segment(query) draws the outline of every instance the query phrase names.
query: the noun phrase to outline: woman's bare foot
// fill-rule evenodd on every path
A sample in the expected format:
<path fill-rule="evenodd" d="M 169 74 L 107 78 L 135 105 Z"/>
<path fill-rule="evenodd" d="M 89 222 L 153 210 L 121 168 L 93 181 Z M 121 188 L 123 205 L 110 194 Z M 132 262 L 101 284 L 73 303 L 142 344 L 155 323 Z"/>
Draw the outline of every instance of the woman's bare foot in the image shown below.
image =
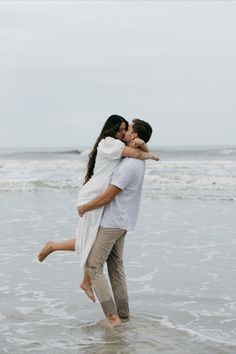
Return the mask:
<path fill-rule="evenodd" d="M 112 314 L 114 315 L 107 316 L 107 318 L 112 327 L 117 327 L 121 325 L 121 321 L 118 315 L 116 314 Z"/>
<path fill-rule="evenodd" d="M 95 303 L 96 301 L 93 291 L 91 284 L 91 283 L 82 282 L 80 285 L 81 289 L 85 291 L 86 295 Z"/>
<path fill-rule="evenodd" d="M 38 255 L 38 259 L 40 262 L 44 262 L 43 261 L 50 253 L 54 251 L 53 246 L 54 242 L 52 241 L 48 241 L 41 250 Z"/>

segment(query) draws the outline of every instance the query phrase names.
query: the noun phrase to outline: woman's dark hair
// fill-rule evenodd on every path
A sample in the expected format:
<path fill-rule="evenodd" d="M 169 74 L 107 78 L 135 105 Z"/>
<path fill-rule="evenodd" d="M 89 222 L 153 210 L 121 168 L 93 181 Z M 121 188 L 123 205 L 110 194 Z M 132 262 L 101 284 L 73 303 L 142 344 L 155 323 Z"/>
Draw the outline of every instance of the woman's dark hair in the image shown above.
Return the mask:
<path fill-rule="evenodd" d="M 97 147 L 100 141 L 105 138 L 108 137 L 112 137 L 114 138 L 116 133 L 117 133 L 122 122 L 124 122 L 126 126 L 126 130 L 128 129 L 129 123 L 122 117 L 118 115 L 111 115 L 107 120 L 104 125 L 98 138 L 97 139 L 93 148 L 89 155 L 89 158 L 87 166 L 87 170 L 84 184 L 88 182 L 88 180 L 92 177 L 94 169 L 97 153 Z"/>

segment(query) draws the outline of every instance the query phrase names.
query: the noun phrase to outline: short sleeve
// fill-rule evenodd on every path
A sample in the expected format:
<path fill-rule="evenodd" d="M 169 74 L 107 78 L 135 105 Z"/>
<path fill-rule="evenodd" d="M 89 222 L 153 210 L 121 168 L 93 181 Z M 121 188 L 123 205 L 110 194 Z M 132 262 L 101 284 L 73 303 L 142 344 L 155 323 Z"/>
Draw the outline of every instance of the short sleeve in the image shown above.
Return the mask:
<path fill-rule="evenodd" d="M 135 172 L 132 165 L 131 160 L 132 159 L 126 158 L 128 159 L 123 159 L 122 161 L 114 172 L 112 176 L 111 184 L 116 186 L 122 190 L 129 185 L 132 181 L 134 177 Z"/>
<path fill-rule="evenodd" d="M 123 142 L 118 139 L 117 139 L 110 137 L 106 137 L 106 138 L 101 140 L 98 145 L 97 151 L 100 156 L 104 158 L 113 160 L 121 158 L 121 155 L 125 145 Z"/>

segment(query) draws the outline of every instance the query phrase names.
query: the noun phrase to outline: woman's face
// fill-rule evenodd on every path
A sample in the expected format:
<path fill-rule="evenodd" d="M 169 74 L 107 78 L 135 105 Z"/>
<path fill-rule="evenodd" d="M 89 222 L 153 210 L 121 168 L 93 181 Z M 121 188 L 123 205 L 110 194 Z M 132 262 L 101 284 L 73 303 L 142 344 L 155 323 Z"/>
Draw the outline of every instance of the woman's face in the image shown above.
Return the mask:
<path fill-rule="evenodd" d="M 122 122 L 118 130 L 115 135 L 115 138 L 121 140 L 123 140 L 126 132 L 126 124 L 123 122 Z"/>

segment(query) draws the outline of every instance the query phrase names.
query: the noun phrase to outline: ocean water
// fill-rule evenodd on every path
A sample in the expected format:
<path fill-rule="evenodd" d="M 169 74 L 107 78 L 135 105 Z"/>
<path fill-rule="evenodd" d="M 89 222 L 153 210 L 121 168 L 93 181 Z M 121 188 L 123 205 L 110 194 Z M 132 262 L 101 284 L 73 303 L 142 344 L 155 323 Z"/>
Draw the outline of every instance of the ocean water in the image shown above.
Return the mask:
<path fill-rule="evenodd" d="M 124 256 L 128 285 L 131 313 L 131 319 L 115 330 L 109 327 L 103 320 L 103 314 L 98 303 L 92 304 L 79 288 L 82 273 L 77 256 L 71 252 L 58 252 L 49 256 L 43 264 L 37 261 L 38 252 L 47 239 L 61 240 L 73 236 L 77 221 L 75 206 L 78 186 L 82 184 L 88 150 L 81 151 L 56 149 L 49 151 L 0 151 L 0 332 L 1 354 L 35 353 L 64 354 L 117 353 L 232 354 L 236 352 L 236 241 L 235 237 L 236 223 L 236 147 L 194 148 L 165 148 L 153 149 L 160 153 L 161 162 L 148 161 L 143 195 L 137 227 L 135 231 L 127 235 Z"/>
<path fill-rule="evenodd" d="M 144 196 L 184 198 L 235 199 L 236 195 L 236 146 L 226 146 L 222 147 L 168 147 L 153 148 L 152 150 L 158 152 L 161 158 L 159 162 L 151 161 L 147 161 L 147 167 L 144 185 Z M 44 189 L 77 189 L 82 186 L 86 168 L 86 163 L 89 151 L 88 149 L 63 149 L 59 149 L 17 150 L 0 150 L 0 190 L 8 191 L 13 190 L 20 190 L 24 191 Z"/>

